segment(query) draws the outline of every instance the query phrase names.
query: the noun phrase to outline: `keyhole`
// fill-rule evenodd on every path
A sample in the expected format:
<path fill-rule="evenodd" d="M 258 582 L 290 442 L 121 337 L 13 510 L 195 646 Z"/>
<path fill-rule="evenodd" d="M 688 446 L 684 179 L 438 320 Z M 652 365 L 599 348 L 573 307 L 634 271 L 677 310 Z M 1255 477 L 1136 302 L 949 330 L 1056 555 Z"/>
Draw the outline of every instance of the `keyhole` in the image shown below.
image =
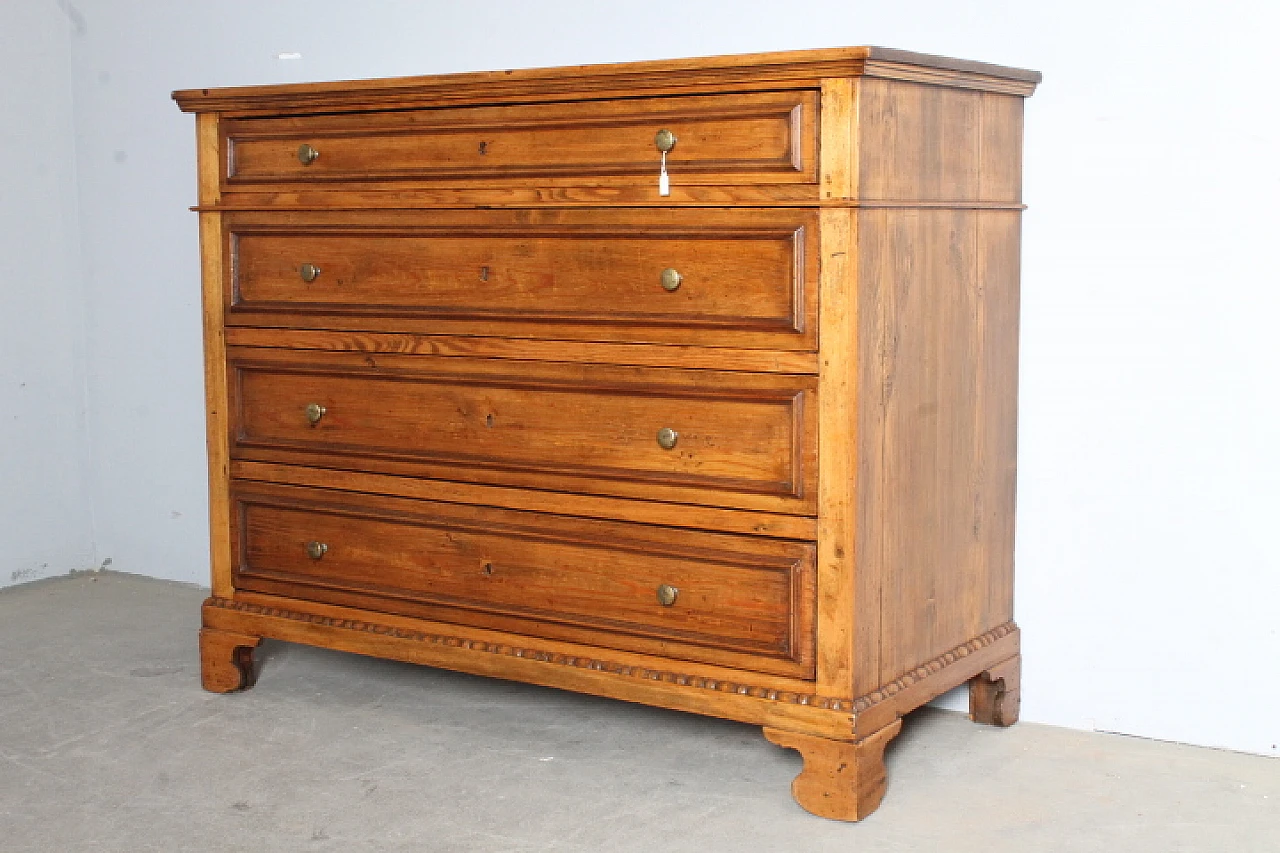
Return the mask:
<path fill-rule="evenodd" d="M 482 569 L 482 573 L 486 576 L 491 576 L 493 572 L 493 564 L 490 562 L 484 562 Z"/>
<path fill-rule="evenodd" d="M 480 274 L 480 281 L 488 281 L 489 277 L 490 268 L 487 266 L 482 266 Z"/>
<path fill-rule="evenodd" d="M 488 414 L 485 418 L 485 423 L 486 427 L 492 428 L 494 424 L 495 420 L 494 416 L 492 414 Z"/>
<path fill-rule="evenodd" d="M 479 144 L 479 154 L 483 156 L 487 154 L 487 147 L 488 143 L 485 141 L 481 141 Z"/>

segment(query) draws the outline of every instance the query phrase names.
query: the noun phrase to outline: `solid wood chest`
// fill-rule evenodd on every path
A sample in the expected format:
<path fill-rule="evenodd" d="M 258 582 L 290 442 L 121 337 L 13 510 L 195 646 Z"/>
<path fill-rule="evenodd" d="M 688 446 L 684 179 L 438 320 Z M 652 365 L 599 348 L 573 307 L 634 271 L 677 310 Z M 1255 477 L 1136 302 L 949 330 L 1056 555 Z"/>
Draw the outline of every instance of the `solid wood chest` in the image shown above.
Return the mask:
<path fill-rule="evenodd" d="M 272 637 L 747 721 L 806 759 L 792 793 L 808 811 L 853 820 L 874 811 L 884 791 L 883 749 L 908 711 L 968 681 L 974 720 L 1008 726 L 1018 715 L 1020 660 L 1012 597 L 1022 106 L 1040 78 L 1033 72 L 878 48 L 846 49 L 494 73 L 175 92 L 180 108 L 197 114 L 212 533 L 212 595 L 204 605 L 201 639 L 204 687 L 224 692 L 252 685 L 252 649 Z"/>

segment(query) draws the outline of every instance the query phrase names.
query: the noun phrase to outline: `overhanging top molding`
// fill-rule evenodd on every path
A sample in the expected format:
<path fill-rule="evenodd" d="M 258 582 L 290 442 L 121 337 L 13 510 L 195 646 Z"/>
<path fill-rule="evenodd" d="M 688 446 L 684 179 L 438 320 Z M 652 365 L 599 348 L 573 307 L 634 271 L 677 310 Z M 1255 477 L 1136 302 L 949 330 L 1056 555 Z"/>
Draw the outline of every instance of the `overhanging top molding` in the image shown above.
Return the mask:
<path fill-rule="evenodd" d="M 823 78 L 865 76 L 1029 96 L 1041 78 L 1039 72 L 878 47 L 843 48 L 596 65 L 468 73 L 324 83 L 310 83 L 175 91 L 173 97 L 183 111 L 255 115 L 303 114 L 341 109 L 390 109 L 504 102 L 508 100 L 534 101 L 769 89 L 816 87 Z"/>

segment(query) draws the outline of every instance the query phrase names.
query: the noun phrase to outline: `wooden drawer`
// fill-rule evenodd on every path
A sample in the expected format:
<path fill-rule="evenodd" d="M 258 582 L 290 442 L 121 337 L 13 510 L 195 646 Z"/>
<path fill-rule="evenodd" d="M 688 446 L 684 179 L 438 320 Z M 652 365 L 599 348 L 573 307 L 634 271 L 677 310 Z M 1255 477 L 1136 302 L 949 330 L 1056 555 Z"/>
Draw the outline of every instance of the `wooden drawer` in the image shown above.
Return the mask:
<path fill-rule="evenodd" d="M 663 528 L 261 484 L 238 483 L 234 495 L 235 586 L 240 589 L 620 648 L 805 677 L 813 675 L 815 547 L 811 544 Z M 675 596 L 665 605 L 659 593 Z"/>
<path fill-rule="evenodd" d="M 394 215 L 311 214 L 301 217 L 263 214 L 228 216 L 226 251 L 229 259 L 228 322 L 233 325 L 338 328 L 529 337 L 595 339 L 812 350 L 816 347 L 817 212 L 782 209 L 695 211 L 447 211 Z"/>
<path fill-rule="evenodd" d="M 232 348 L 230 352 L 232 458 L 389 473 L 802 514 L 815 513 L 816 377 L 487 360 Z M 674 446 L 661 446 L 662 430 L 675 431 Z"/>
<path fill-rule="evenodd" d="M 579 186 L 650 183 L 657 189 L 660 156 L 654 136 L 661 129 L 671 130 L 678 139 L 667 160 L 673 181 L 696 184 L 815 183 L 818 93 L 810 90 L 746 94 L 606 100 L 561 104 L 407 110 L 370 113 L 225 120 L 226 151 L 224 183 L 230 187 L 267 183 L 361 183 L 393 181 L 462 182 L 531 182 Z M 309 145 L 317 155 L 307 164 L 298 153 L 301 145 Z"/>

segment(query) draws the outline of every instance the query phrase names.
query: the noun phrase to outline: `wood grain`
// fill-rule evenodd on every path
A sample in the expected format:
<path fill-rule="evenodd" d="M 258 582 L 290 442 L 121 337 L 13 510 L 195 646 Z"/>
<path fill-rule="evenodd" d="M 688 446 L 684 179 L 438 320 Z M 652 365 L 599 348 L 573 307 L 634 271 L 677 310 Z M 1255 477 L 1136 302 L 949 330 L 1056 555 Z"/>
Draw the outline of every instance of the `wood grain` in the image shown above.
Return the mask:
<path fill-rule="evenodd" d="M 407 476 L 401 476 L 249 461 L 232 461 L 230 470 L 234 479 L 338 489 L 349 491 L 524 510 L 544 511 L 552 500 L 554 511 L 588 518 L 611 519 L 672 527 L 813 541 L 817 538 L 817 521 L 811 517 L 629 499 L 565 492 L 548 496 L 546 491 Z"/>
<path fill-rule="evenodd" d="M 1022 202 L 1023 122 L 1024 98 L 983 92 L 980 105 L 981 127 L 977 143 L 979 150 L 977 165 L 977 197 L 983 199 Z"/>
<path fill-rule="evenodd" d="M 243 483 L 235 488 L 236 589 L 285 594 L 306 590 L 309 598 L 385 612 L 470 624 L 535 636 L 576 640 L 801 677 L 811 676 L 813 667 L 813 548 L 810 544 L 677 530 L 438 503 Z M 674 603 L 664 607 L 656 593 L 663 583 L 679 590 Z M 307 550 L 314 541 L 325 545 L 320 557 Z"/>
<path fill-rule="evenodd" d="M 265 638 L 273 638 L 470 671 L 467 660 L 484 669 L 486 674 L 566 689 L 580 689 L 570 670 L 587 669 L 599 674 L 600 695 L 606 695 L 611 681 L 638 681 L 659 690 L 647 694 L 650 700 L 661 698 L 663 686 L 675 693 L 714 693 L 712 715 L 765 724 L 758 700 L 819 711 L 809 716 L 784 708 L 776 719 L 791 718 L 786 729 L 844 740 L 862 739 L 921 705 L 1018 654 L 1019 632 L 1011 623 L 989 631 L 941 655 L 867 695 L 852 700 L 813 692 L 813 681 L 618 650 L 605 650 L 586 644 L 528 637 L 505 632 L 388 614 L 242 590 L 234 599 L 209 598 L 202 609 L 204 627 Z M 624 694 L 635 685 L 626 683 L 616 688 Z M 439 654 L 445 648 L 462 654 Z M 540 664 L 528 668 L 515 661 Z M 652 701 L 664 707 L 682 707 Z"/>
<path fill-rule="evenodd" d="M 865 650 L 855 647 L 858 629 L 867 630 L 863 622 L 878 617 L 876 608 L 855 609 L 855 590 L 861 570 L 855 561 L 858 531 L 856 525 L 857 490 L 856 467 L 860 437 L 857 428 L 857 288 L 849 286 L 856 273 L 856 223 L 849 210 L 829 210 L 822 213 L 822 257 L 820 335 L 819 411 L 818 550 L 818 615 L 820 642 L 817 678 L 821 690 L 837 695 L 855 695 L 856 657 Z"/>
<path fill-rule="evenodd" d="M 634 96 L 638 94 L 675 94 L 818 86 L 823 79 L 856 76 L 928 82 L 933 85 L 999 91 L 1028 97 L 1042 77 L 1038 72 L 978 62 L 879 47 L 843 47 L 830 49 L 734 55 L 585 66 L 514 70 L 342 82 L 180 90 L 172 94 L 183 111 L 223 111 L 246 115 L 299 114 L 328 111 L 337 106 L 352 109 L 385 109 L 391 107 L 436 106 L 463 103 L 495 103 Z"/>
<path fill-rule="evenodd" d="M 229 424 L 225 330 L 225 305 L 222 242 L 222 214 L 203 211 L 199 216 L 202 318 L 210 528 L 210 577 L 214 594 L 230 595 L 232 566 L 229 530 Z M 197 116 L 198 197 L 202 205 L 216 205 L 220 202 L 219 176 L 221 152 L 218 115 L 208 113 Z"/>
<path fill-rule="evenodd" d="M 229 353 L 233 398 L 234 459 L 295 462 L 394 474 L 401 468 L 429 477 L 436 470 L 450 479 L 659 499 L 667 497 L 701 504 L 811 514 L 816 500 L 816 383 L 812 377 L 666 370 L 397 356 L 372 357 L 315 352 L 295 353 L 236 349 Z M 665 450 L 656 435 L 666 427 L 678 433 L 676 446 Z M 323 418 L 313 426 L 304 413 L 313 402 L 326 409 Z"/>
<path fill-rule="evenodd" d="M 820 153 L 819 167 L 820 183 L 820 200 L 828 202 L 843 202 L 852 200 L 858 196 L 858 137 L 857 118 L 859 81 L 848 78 L 832 78 L 823 81 L 821 90 Z"/>
<path fill-rule="evenodd" d="M 237 276 L 233 307 L 268 310 L 507 319 L 554 320 L 599 324 L 674 325 L 689 329 L 691 341 L 719 326 L 769 328 L 799 334 L 804 319 L 793 299 L 802 288 L 795 275 L 800 260 L 796 230 L 751 237 L 702 235 L 686 238 L 668 226 L 663 237 L 639 234 L 571 235 L 520 234 L 497 236 L 485 234 L 396 235 L 316 232 L 305 228 L 291 235 L 234 232 Z M 677 269 L 683 279 L 672 292 L 663 287 L 660 274 L 667 268 Z M 319 267 L 323 272 L 308 283 L 299 273 L 301 262 Z"/>
<path fill-rule="evenodd" d="M 1020 632 L 1011 619 L 1023 99 L 1040 79 L 1038 73 L 870 47 L 740 57 L 175 93 L 198 116 L 215 594 L 203 608 L 202 667 L 210 690 L 238 690 L 252 679 L 251 650 L 261 636 L 410 661 L 750 722 L 806 758 L 792 791 L 803 807 L 834 819 L 862 819 L 884 794 L 883 749 L 907 712 L 967 681 L 975 721 L 1004 726 L 1016 720 L 1020 695 Z M 657 128 L 675 131 L 671 195 L 657 195 Z M 678 290 L 663 291 L 657 275 L 669 266 L 685 275 Z M 680 589 L 669 608 L 656 599 L 661 583 Z M 296 160 L 302 142 L 321 152 L 310 166 Z M 658 446 L 659 427 L 678 432 L 674 448 Z M 311 283 L 298 276 L 304 262 L 321 268 Z M 305 417 L 308 402 L 324 408 L 315 424 Z"/>
<path fill-rule="evenodd" d="M 898 719 L 858 741 L 840 741 L 768 727 L 764 727 L 764 735 L 771 742 L 783 747 L 799 750 L 804 759 L 804 768 L 791 785 L 793 796 L 799 805 L 813 814 L 836 820 L 857 821 L 866 817 L 878 807 L 884 796 L 887 780 L 883 758 L 886 745 L 900 732 L 902 722 Z"/>
<path fill-rule="evenodd" d="M 999 625 L 925 661 L 854 700 L 851 704 L 855 714 L 854 729 L 855 737 L 865 736 L 945 693 L 975 679 L 992 666 L 1019 654 L 1020 630 L 1011 622 Z"/>
<path fill-rule="evenodd" d="M 859 81 L 859 201 L 864 205 L 872 201 L 910 202 L 941 202 L 952 208 L 969 202 L 1017 204 L 1021 202 L 1021 97 L 878 80 Z"/>
<path fill-rule="evenodd" d="M 226 693 L 250 688 L 255 684 L 256 676 L 253 655 L 254 651 L 261 641 L 261 636 L 218 630 L 206 627 L 199 631 L 202 685 L 205 690 L 216 693 Z"/>
<path fill-rule="evenodd" d="M 393 185 L 363 185 L 337 182 L 321 185 L 247 185 L 227 188 L 219 205 L 195 210 L 238 211 L 272 211 L 284 208 L 302 211 L 344 210 L 355 211 L 409 211 L 450 208 L 493 209 L 573 209 L 577 208 L 606 209 L 626 208 L 671 210 L 683 208 L 732 207 L 857 207 L 1023 209 L 1020 202 L 967 199 L 847 199 L 823 198 L 817 184 L 713 186 L 673 184 L 670 197 L 655 196 L 649 185 L 627 185 L 620 179 L 601 179 L 589 187 L 573 186 L 560 179 L 539 180 L 538 185 L 515 185 L 495 187 L 476 181 L 456 181 L 447 186 L 431 185 L 406 179 Z"/>
<path fill-rule="evenodd" d="M 285 598 L 244 592 L 234 600 L 208 599 L 202 611 L 204 626 L 237 633 L 252 631 L 259 636 L 582 692 L 761 725 L 771 725 L 832 738 L 851 738 L 852 724 L 847 702 L 811 694 L 812 682 L 775 676 L 550 640 L 535 640 L 517 635 Z"/>
<path fill-rule="evenodd" d="M 233 326 L 226 329 L 225 338 L 228 346 L 304 350 L 310 349 L 371 354 L 409 354 L 456 358 L 491 358 L 538 361 L 611 364 L 634 366 L 743 371 L 759 373 L 817 374 L 817 353 L 671 345 L 657 345 L 465 336 L 404 334 L 318 329 L 249 328 Z"/>
<path fill-rule="evenodd" d="M 416 318 L 438 332 L 456 324 L 484 325 L 492 334 L 519 338 L 592 338 L 607 330 L 622 339 L 731 347 L 742 339 L 780 349 L 815 349 L 817 217 L 810 211 L 746 211 L 586 214 L 574 211 L 469 212 L 464 211 L 368 216 L 348 214 L 280 215 L 239 215 L 227 217 L 228 322 L 278 326 L 292 321 L 339 329 L 353 317 L 392 332 Z M 682 276 L 674 292 L 663 287 L 660 274 L 670 267 Z M 320 269 L 312 282 L 300 276 L 303 263 Z"/>
<path fill-rule="evenodd" d="M 1017 216 L 1009 213 L 956 211 L 898 213 L 860 212 L 862 336 L 860 428 L 865 449 L 859 467 L 860 569 L 881 577 L 881 631 L 879 681 L 890 679 L 941 651 L 1011 618 L 1015 443 L 1017 319 L 1016 276 Z"/>
<path fill-rule="evenodd" d="M 1002 727 L 1010 726 L 1017 722 L 1020 711 L 1020 693 L 1021 655 L 1016 655 L 985 670 L 969 682 L 969 716 L 974 722 Z"/>
<path fill-rule="evenodd" d="M 816 93 L 790 92 L 677 98 L 604 100 L 585 103 L 462 108 L 228 121 L 223 126 L 229 150 L 227 184 L 255 182 L 393 181 L 404 178 L 450 180 L 482 179 L 490 183 L 559 177 L 588 187 L 597 176 L 630 176 L 631 182 L 648 184 L 656 198 L 660 153 L 653 142 L 657 131 L 668 128 L 678 139 L 666 160 L 673 181 L 699 184 L 812 183 L 815 179 Z M 307 165 L 296 156 L 300 144 L 310 144 L 319 156 Z"/>

